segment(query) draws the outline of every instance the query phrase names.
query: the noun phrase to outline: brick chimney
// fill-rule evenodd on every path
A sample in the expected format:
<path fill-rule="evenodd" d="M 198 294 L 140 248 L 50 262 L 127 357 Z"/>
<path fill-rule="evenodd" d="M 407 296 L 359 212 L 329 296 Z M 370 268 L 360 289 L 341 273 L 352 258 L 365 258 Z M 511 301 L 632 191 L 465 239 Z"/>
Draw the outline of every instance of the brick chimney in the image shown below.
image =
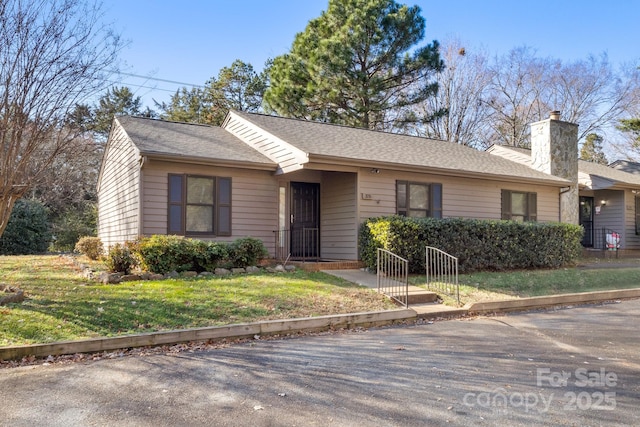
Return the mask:
<path fill-rule="evenodd" d="M 549 119 L 543 120 L 531 124 L 531 151 L 533 168 L 545 173 L 569 180 L 571 184 L 561 190 L 560 199 L 560 222 L 578 224 L 579 220 L 578 168 L 578 125 L 560 120 L 560 111 L 552 111 Z"/>

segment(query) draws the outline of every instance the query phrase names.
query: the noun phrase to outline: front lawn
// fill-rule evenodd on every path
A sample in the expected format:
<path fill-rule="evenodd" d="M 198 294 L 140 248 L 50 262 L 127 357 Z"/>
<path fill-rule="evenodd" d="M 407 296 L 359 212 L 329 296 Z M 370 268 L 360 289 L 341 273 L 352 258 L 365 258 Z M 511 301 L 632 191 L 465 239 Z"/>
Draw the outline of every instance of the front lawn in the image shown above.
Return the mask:
<path fill-rule="evenodd" d="M 382 310 L 396 308 L 391 302 L 373 291 L 323 273 L 310 273 L 299 270 L 292 273 L 269 274 L 265 273 L 221 277 L 128 282 L 115 285 L 104 285 L 84 279 L 69 258 L 54 256 L 0 256 L 0 282 L 23 289 L 27 298 L 23 303 L 0 307 L 0 346 L 40 343 L 157 331 L 231 324 L 267 320 L 316 316 Z"/>
<path fill-rule="evenodd" d="M 592 260 L 583 261 L 589 268 L 582 267 L 554 269 L 550 270 L 529 270 L 505 272 L 483 272 L 468 274 L 459 275 L 460 293 L 461 304 L 483 301 L 528 297 L 620 289 L 640 288 L 640 260 Z M 411 278 L 411 283 L 417 286 L 423 286 L 425 282 L 425 276 L 415 276 Z M 454 300 L 445 296 L 444 300 L 446 304 L 456 305 Z"/>

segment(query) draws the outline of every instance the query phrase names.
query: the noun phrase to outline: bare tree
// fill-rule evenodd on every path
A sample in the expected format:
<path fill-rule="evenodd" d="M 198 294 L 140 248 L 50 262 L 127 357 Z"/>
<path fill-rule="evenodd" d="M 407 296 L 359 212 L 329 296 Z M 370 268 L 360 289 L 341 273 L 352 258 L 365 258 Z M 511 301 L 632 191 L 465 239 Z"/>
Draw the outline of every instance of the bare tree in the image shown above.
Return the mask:
<path fill-rule="evenodd" d="M 588 59 L 566 64 L 557 63 L 546 82 L 546 103 L 551 110 L 556 109 L 561 110 L 563 120 L 579 124 L 579 141 L 591 133 L 601 132 L 607 128 L 612 128 L 625 113 L 635 104 L 634 95 L 637 91 L 638 85 L 638 76 L 637 69 L 624 68 L 617 72 L 613 69 L 605 53 L 599 57 L 590 56 Z"/>
<path fill-rule="evenodd" d="M 446 65 L 446 69 L 434 75 L 438 85 L 438 91 L 436 95 L 425 100 L 419 108 L 422 116 L 429 117 L 436 116 L 435 120 L 425 122 L 423 127 L 416 132 L 426 137 L 440 139 L 478 148 L 485 148 L 483 137 L 488 133 L 490 110 L 487 104 L 487 100 L 490 95 L 488 89 L 492 76 L 488 66 L 487 56 L 481 52 L 472 52 L 468 49 L 458 40 L 447 40 L 441 46 L 440 54 Z M 444 115 L 438 116 L 438 111 L 446 111 Z"/>
<path fill-rule="evenodd" d="M 79 0 L 1 0 L 0 5 L 0 236 L 4 230 L 15 202 L 39 182 L 58 157 L 73 153 L 77 131 L 64 124 L 69 112 L 80 102 L 106 88 L 105 71 L 113 65 L 120 46 L 120 39 L 101 23 L 101 10 L 99 5 Z"/>
<path fill-rule="evenodd" d="M 537 58 L 534 51 L 526 46 L 511 50 L 507 55 L 495 59 L 490 68 L 493 79 L 489 86 L 490 96 L 487 104 L 492 110 L 490 124 L 492 132 L 486 142 L 487 146 L 494 143 L 519 147 L 529 147 L 529 124 L 542 118 L 549 110 L 542 98 L 542 92 L 544 87 L 543 80 L 550 67 L 549 60 Z"/>
<path fill-rule="evenodd" d="M 539 58 L 531 48 L 520 47 L 499 58 L 492 64 L 493 78 L 490 89 L 492 93 L 489 104 L 493 110 L 491 121 L 493 132 L 488 142 L 507 145 L 527 147 L 530 143 L 529 124 L 547 118 L 550 111 L 557 110 L 562 111 L 562 119 L 579 124 L 579 139 L 583 140 L 589 133 L 606 133 L 606 129 L 614 129 L 620 118 L 637 103 L 636 96 L 638 88 L 638 71 L 630 68 L 614 70 L 605 54 L 598 57 L 592 56 L 586 59 L 568 63 L 548 58 Z"/>

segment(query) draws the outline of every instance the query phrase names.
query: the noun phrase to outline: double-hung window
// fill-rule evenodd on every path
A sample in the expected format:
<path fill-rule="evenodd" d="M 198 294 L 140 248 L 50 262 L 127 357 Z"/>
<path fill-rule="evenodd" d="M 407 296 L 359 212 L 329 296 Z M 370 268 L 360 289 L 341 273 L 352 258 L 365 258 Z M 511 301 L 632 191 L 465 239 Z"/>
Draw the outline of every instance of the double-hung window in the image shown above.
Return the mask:
<path fill-rule="evenodd" d="M 187 235 L 208 235 L 227 236 L 231 235 L 231 178 L 201 176 L 178 174 L 169 174 L 168 234 Z"/>
<path fill-rule="evenodd" d="M 413 217 L 427 217 L 442 218 L 442 185 L 431 183 L 421 183 L 406 181 L 396 181 L 396 213 L 399 215 Z"/>
<path fill-rule="evenodd" d="M 527 221 L 537 221 L 537 194 L 533 192 L 525 192 L 506 190 L 502 190 L 502 220 Z"/>

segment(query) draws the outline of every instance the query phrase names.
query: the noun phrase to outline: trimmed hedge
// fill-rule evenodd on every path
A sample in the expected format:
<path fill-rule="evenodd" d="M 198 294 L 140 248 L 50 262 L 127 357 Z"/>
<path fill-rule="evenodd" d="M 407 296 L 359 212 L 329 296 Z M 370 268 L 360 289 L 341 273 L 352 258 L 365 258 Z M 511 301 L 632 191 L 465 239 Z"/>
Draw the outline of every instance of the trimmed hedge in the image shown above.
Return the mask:
<path fill-rule="evenodd" d="M 458 258 L 460 272 L 466 272 L 486 270 L 505 270 L 539 268 L 555 268 L 575 263 L 581 252 L 581 243 L 583 228 L 577 225 L 558 223 L 519 222 L 496 220 L 482 220 L 455 218 L 442 219 L 426 218 L 411 218 L 399 216 L 370 218 L 361 225 L 359 236 L 360 257 L 371 270 L 376 268 L 376 248 L 383 248 L 409 260 L 409 268 L 412 273 L 423 273 L 425 269 L 425 246 L 433 246 Z"/>
<path fill-rule="evenodd" d="M 179 272 L 190 271 L 213 271 L 218 267 L 246 267 L 250 265 L 256 265 L 259 261 L 269 255 L 261 240 L 249 237 L 238 239 L 232 243 L 203 241 L 170 235 L 154 235 L 135 242 L 128 243 L 123 247 L 114 247 L 116 252 L 107 254 L 107 264 L 111 271 L 125 271 L 122 262 L 116 262 L 122 258 L 122 248 L 127 248 L 137 260 L 139 265 L 143 270 L 155 273 L 163 274 L 173 271 Z"/>

